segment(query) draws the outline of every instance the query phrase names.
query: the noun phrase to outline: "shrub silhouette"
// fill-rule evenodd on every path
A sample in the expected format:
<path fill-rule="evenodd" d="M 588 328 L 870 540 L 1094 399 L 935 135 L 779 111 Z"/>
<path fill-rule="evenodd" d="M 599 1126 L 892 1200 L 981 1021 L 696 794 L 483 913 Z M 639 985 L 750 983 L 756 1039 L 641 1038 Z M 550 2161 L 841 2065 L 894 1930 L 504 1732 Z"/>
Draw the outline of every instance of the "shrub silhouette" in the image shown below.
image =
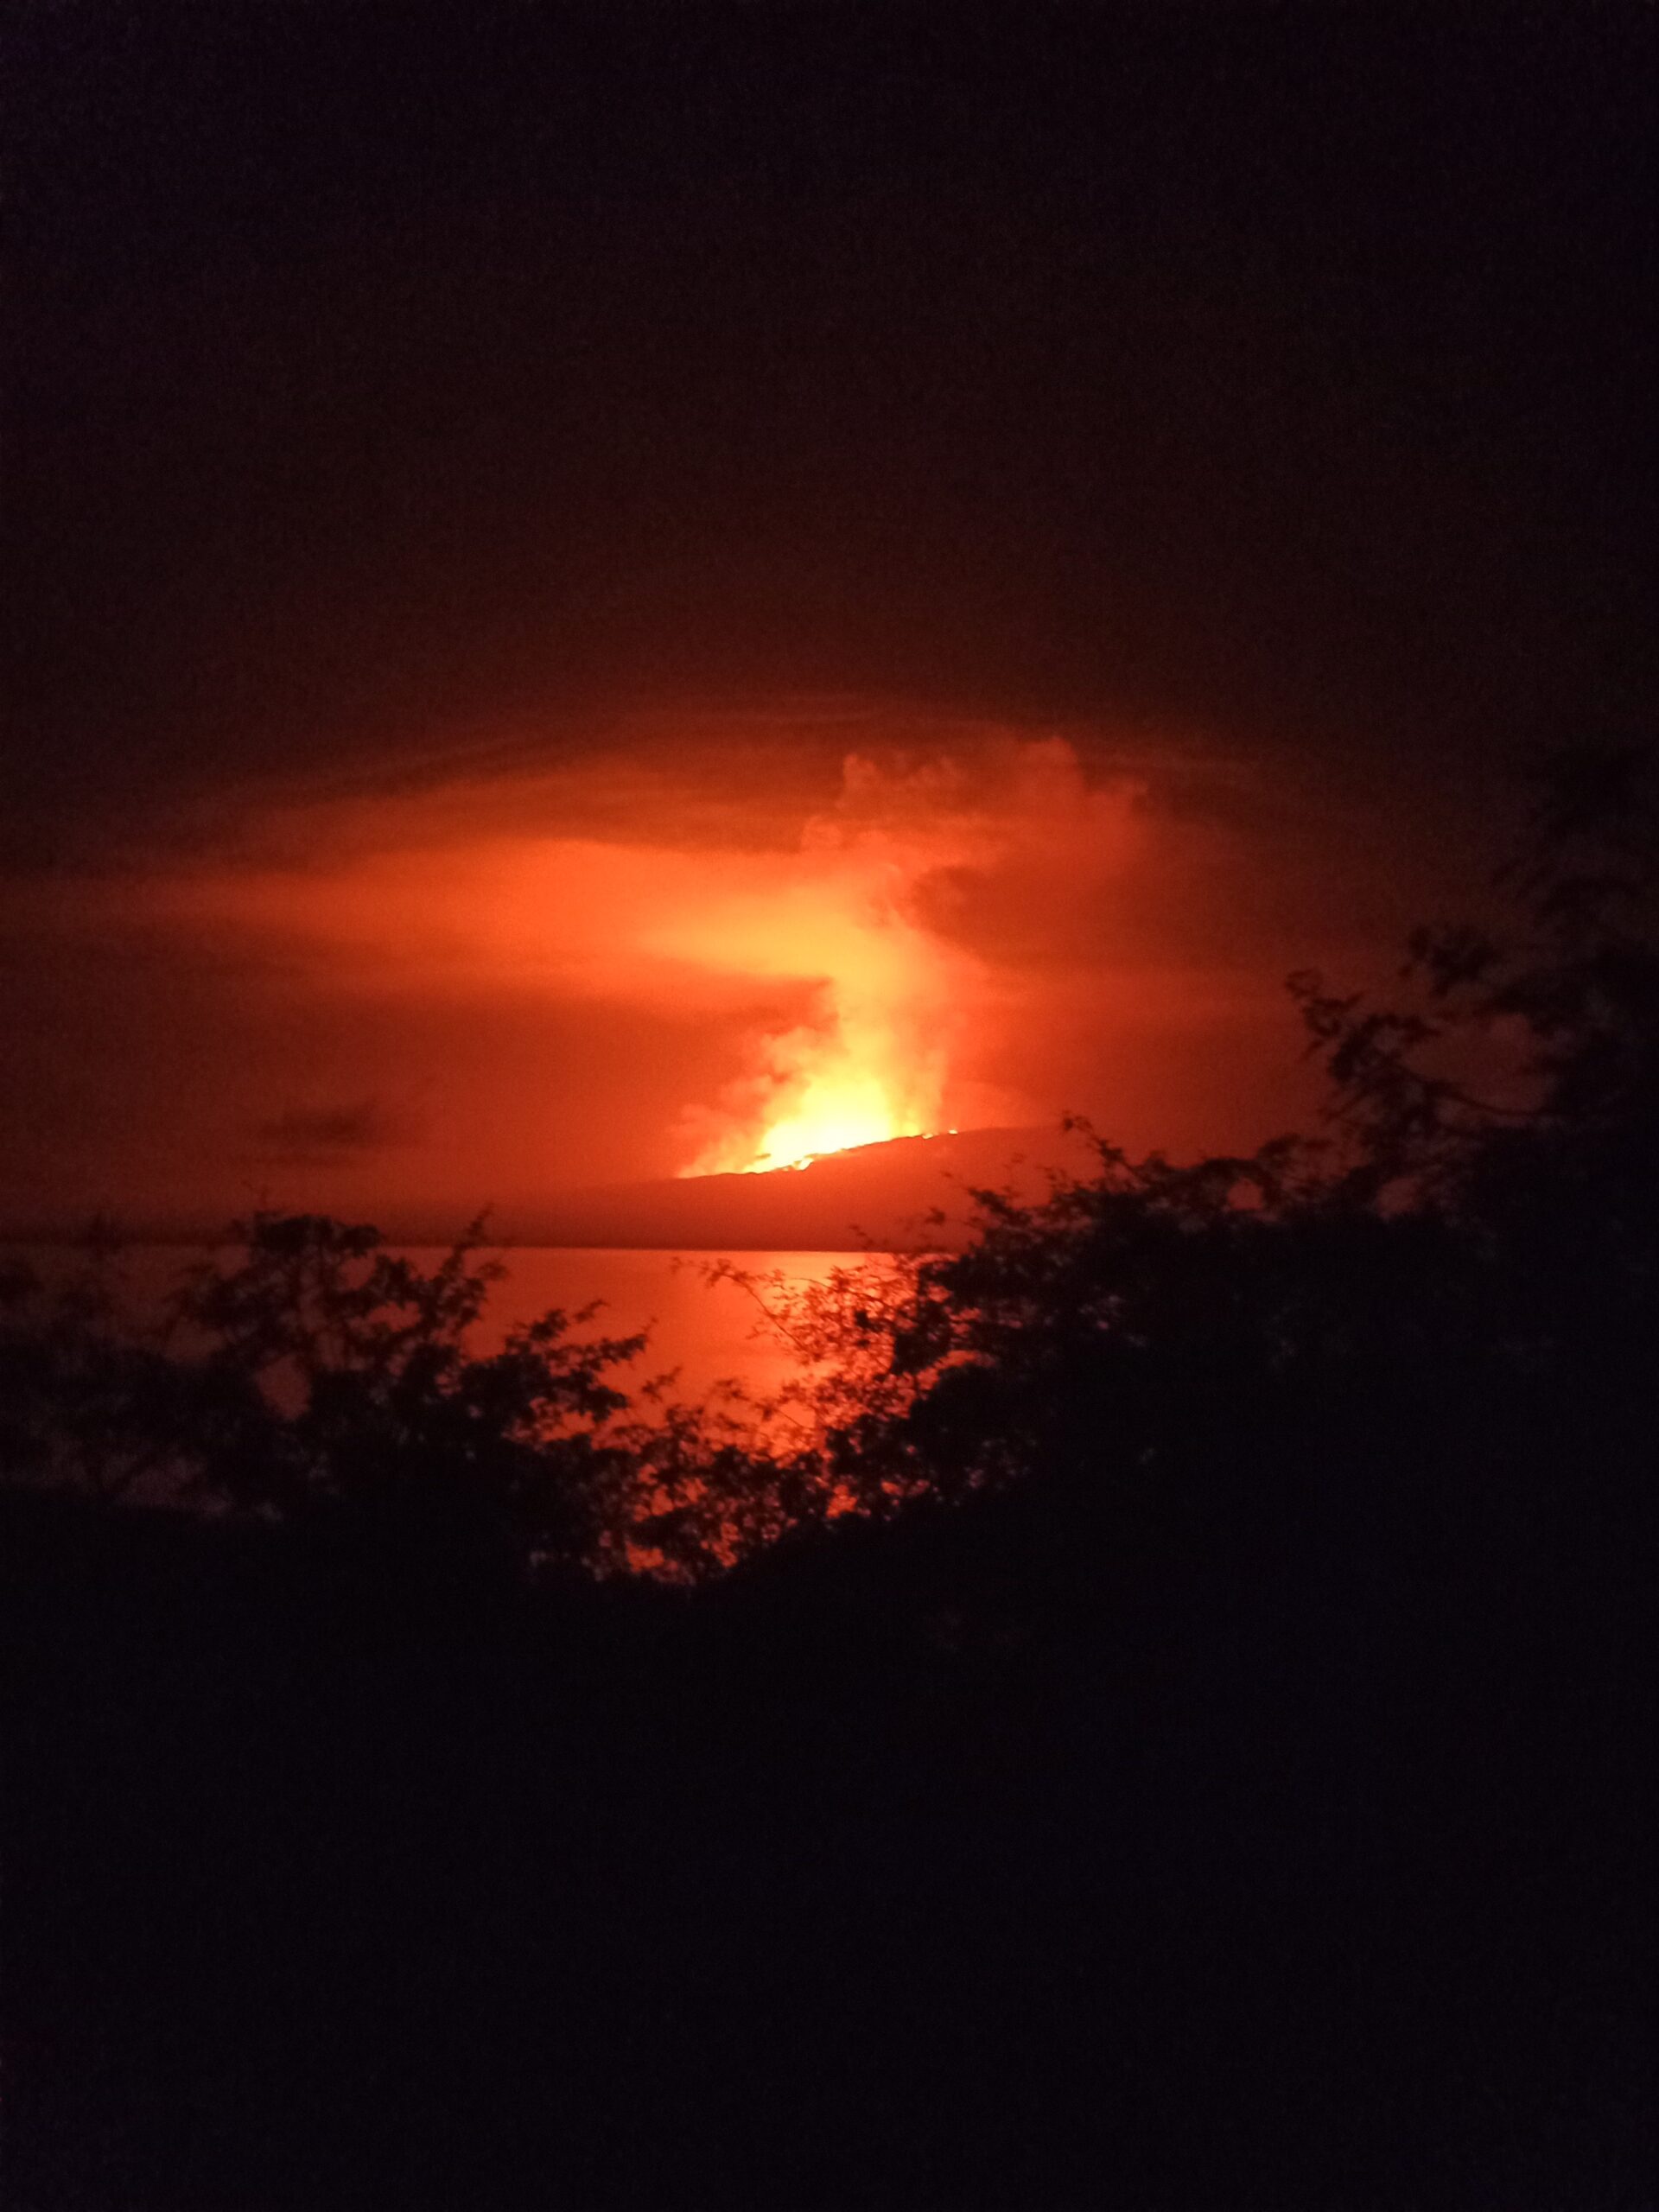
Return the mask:
<path fill-rule="evenodd" d="M 223 1248 L 189 1273 L 152 1343 L 124 1343 L 111 1331 L 109 1309 L 73 1285 L 40 1320 L 38 1284 L 19 1282 L 5 1351 L 22 1389 L 12 1391 L 11 1459 L 19 1471 L 55 1471 L 107 1496 L 148 1471 L 165 1470 L 173 1491 L 253 1516 L 353 1522 L 368 1541 L 404 1542 L 417 1530 L 461 1555 L 496 1554 L 533 1573 L 593 1554 L 600 1526 L 614 1516 L 603 1499 L 632 1461 L 607 1432 L 628 1400 L 607 1377 L 638 1355 L 645 1339 L 575 1334 L 591 1316 L 551 1312 L 512 1330 L 500 1350 L 480 1357 L 467 1344 L 500 1267 L 477 1255 L 478 1225 L 432 1270 L 385 1249 L 378 1230 L 315 1216 L 260 1212 L 232 1226 Z"/>
<path fill-rule="evenodd" d="M 128 1313 L 115 1272 L 120 1242 L 110 1224 L 96 1221 L 82 1241 L 79 1265 L 56 1287 L 48 1287 L 34 1267 L 18 1261 L 0 1268 L 0 1483 L 29 1482 L 67 1488 L 109 1503 L 143 1491 L 147 1480 L 166 1472 L 185 1414 L 190 1377 L 168 1351 L 162 1333 Z"/>
<path fill-rule="evenodd" d="M 965 1251 L 920 1262 L 894 1291 L 873 1274 L 791 1299 L 775 1287 L 771 1311 L 785 1341 L 804 1341 L 834 1370 L 812 1396 L 820 1459 L 843 1483 L 856 1475 L 867 1510 L 878 1495 L 949 1494 L 1040 1471 L 1126 1474 L 1320 1410 L 1328 1433 L 1430 1406 L 1455 1434 L 1567 1380 L 1618 1402 L 1653 1336 L 1659 1223 L 1659 881 L 1654 810 L 1638 755 L 1573 753 L 1546 768 L 1526 842 L 1497 878 L 1518 906 L 1516 933 L 1505 942 L 1459 925 L 1416 931 L 1404 976 L 1420 988 L 1405 1010 L 1334 995 L 1311 973 L 1291 979 L 1311 1039 L 1330 1077 L 1324 1138 L 1278 1140 L 1246 1158 L 1134 1161 L 1104 1141 L 1093 1177 L 1058 1179 L 1046 1202 L 1025 1207 L 993 1191 L 977 1192 L 977 1234 Z M 1487 1076 L 1509 1094 L 1491 1099 L 1472 1086 Z"/>

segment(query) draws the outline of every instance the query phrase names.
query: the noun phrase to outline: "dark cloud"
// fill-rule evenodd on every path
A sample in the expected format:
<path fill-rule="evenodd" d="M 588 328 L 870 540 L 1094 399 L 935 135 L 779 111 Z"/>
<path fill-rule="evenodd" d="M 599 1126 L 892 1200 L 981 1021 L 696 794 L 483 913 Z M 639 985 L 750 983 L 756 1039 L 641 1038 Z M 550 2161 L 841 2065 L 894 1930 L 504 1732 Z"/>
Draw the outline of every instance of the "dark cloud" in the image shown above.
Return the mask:
<path fill-rule="evenodd" d="M 409 1144 L 416 1140 L 420 1132 L 407 1116 L 392 1113 L 378 1100 L 369 1099 L 353 1103 L 304 1107 L 289 1106 L 256 1126 L 257 1160 L 294 1166 L 324 1166 Z"/>
<path fill-rule="evenodd" d="M 13 35 L 8 535 L 16 739 L 5 831 L 21 854 L 252 777 L 387 767 L 509 729 L 559 755 L 600 747 L 610 704 L 848 689 L 955 706 L 1198 718 L 1243 741 L 1461 772 L 1567 718 L 1636 713 L 1649 699 L 1649 10 L 1177 10 L 1168 6 L 1015 10 L 420 10 L 392 37 L 359 10 L 33 10 Z"/>

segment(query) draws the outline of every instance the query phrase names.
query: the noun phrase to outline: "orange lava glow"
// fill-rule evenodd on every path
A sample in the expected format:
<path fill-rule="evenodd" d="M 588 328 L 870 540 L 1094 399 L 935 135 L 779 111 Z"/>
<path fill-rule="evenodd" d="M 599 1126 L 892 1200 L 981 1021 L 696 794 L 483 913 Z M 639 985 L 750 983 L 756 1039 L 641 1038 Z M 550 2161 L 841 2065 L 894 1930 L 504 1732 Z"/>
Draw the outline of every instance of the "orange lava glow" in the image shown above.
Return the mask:
<path fill-rule="evenodd" d="M 895 1138 L 925 1134 L 913 1084 L 907 1083 L 901 1070 L 858 1065 L 839 1040 L 815 1040 L 807 1058 L 819 1063 L 804 1067 L 796 1081 L 779 1089 L 787 1103 L 753 1137 L 735 1133 L 709 1147 L 698 1160 L 696 1173 L 755 1172 L 799 1166 L 821 1155 Z"/>
<path fill-rule="evenodd" d="M 851 1077 L 843 1082 L 814 1081 L 795 1114 L 775 1123 L 762 1133 L 760 1151 L 752 1165 L 753 1169 L 800 1166 L 822 1154 L 922 1132 L 894 1112 L 877 1076 Z"/>
<path fill-rule="evenodd" d="M 938 1129 L 945 1120 L 947 1077 L 957 1028 L 952 1008 L 958 962 L 906 912 L 912 872 L 888 850 L 853 844 L 804 856 L 784 895 L 730 903 L 697 924 L 706 957 L 806 987 L 810 998 L 791 1021 L 750 1034 L 745 1071 L 727 1085 L 715 1103 L 688 1113 L 685 1133 L 696 1147 L 683 1172 L 694 1174 L 760 1172 L 800 1166 L 817 1155 Z"/>

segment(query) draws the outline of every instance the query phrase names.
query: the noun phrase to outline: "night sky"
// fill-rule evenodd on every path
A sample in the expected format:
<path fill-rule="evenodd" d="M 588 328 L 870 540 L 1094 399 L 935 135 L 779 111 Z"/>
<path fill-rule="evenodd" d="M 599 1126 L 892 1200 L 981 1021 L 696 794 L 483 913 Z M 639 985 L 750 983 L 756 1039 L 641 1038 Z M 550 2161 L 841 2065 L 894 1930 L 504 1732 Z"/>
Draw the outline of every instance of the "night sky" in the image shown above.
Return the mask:
<path fill-rule="evenodd" d="M 607 7 L 602 9 L 23 8 L 5 35 L 10 258 L 3 513 L 10 674 L 0 852 L 0 1011 L 11 1046 L 0 1114 L 0 1214 L 35 1221 L 107 1203 L 155 1217 L 277 1196 L 391 1210 L 524 1202 L 566 1183 L 728 1164 L 823 1049 L 880 1067 L 909 1123 L 1042 1121 L 1076 1106 L 1139 1142 L 1253 1142 L 1295 1105 L 1295 1033 L 1278 984 L 1307 961 L 1367 970 L 1403 925 L 1478 878 L 1511 767 L 1574 730 L 1635 732 L 1651 716 L 1652 10 L 1615 7 L 905 9 Z"/>

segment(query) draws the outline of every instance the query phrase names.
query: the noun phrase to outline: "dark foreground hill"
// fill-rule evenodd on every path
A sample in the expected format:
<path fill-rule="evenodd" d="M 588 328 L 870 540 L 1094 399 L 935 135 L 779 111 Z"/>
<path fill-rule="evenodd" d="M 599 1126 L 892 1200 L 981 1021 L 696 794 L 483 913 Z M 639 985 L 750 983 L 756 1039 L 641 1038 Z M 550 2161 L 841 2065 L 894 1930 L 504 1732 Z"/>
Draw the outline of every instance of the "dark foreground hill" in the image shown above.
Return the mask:
<path fill-rule="evenodd" d="M 491 1223 L 494 1231 L 520 1243 L 715 1249 L 843 1250 L 861 1248 L 909 1249 L 958 1247 L 968 1240 L 972 1187 L 1008 1188 L 1027 1201 L 1041 1195 L 1049 1167 L 1086 1171 L 1091 1159 L 1087 1145 L 1055 1129 L 991 1128 L 899 1139 L 822 1156 L 798 1169 L 662 1179 L 566 1193 L 537 1211 Z"/>
<path fill-rule="evenodd" d="M 1054 1479 L 788 1547 L 702 1592 L 614 1586 L 503 1591 L 321 1535 L 5 1500 L 7 2187 L 16 2212 L 301 2212 L 301 2208 L 1263 2208 L 1637 2205 L 1646 2158 L 1645 1567 L 1616 1540 L 1642 1447 L 1630 1436 L 1553 1428 L 1541 1398 L 1484 1434 L 1338 1436 L 1314 1417 L 1238 1460 L 1141 1493 Z"/>

